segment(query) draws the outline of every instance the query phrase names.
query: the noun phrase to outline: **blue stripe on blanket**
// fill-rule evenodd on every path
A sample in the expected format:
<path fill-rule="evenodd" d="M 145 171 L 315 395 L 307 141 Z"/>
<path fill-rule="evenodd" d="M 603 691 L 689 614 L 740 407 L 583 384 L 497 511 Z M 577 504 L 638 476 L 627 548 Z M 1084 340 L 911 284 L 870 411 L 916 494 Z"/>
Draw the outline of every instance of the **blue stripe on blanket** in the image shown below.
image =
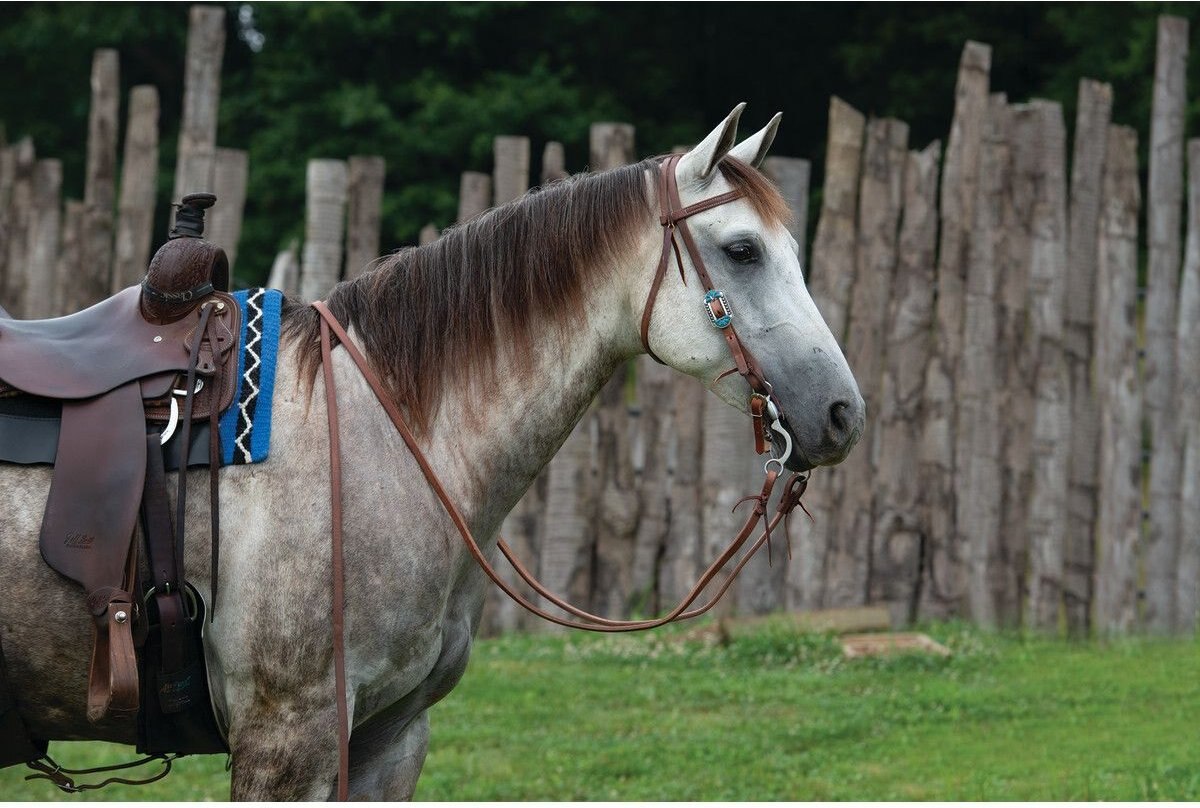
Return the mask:
<path fill-rule="evenodd" d="M 256 463 L 266 459 L 269 450 L 272 405 L 280 328 L 280 314 L 283 296 L 278 290 L 253 288 L 232 293 L 242 310 L 242 319 L 235 402 L 220 418 L 220 431 L 224 465 Z"/>

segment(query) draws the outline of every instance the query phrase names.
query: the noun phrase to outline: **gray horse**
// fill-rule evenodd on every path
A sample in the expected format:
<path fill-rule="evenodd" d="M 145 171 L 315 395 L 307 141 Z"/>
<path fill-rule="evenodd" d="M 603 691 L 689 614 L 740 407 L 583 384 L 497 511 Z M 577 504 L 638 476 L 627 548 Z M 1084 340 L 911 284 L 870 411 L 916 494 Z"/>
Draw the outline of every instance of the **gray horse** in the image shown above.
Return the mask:
<path fill-rule="evenodd" d="M 616 366 L 643 351 L 639 324 L 663 240 L 657 212 L 657 162 L 648 162 L 556 183 L 453 229 L 432 245 L 399 253 L 330 294 L 329 305 L 367 355 L 415 427 L 427 455 L 476 535 L 491 549 L 503 519 L 559 448 Z M 298 304 L 286 306 L 269 462 L 222 470 L 221 602 L 204 638 L 215 709 L 232 751 L 232 798 L 257 800 L 326 799 L 334 793 L 338 756 L 330 625 L 331 517 L 326 418 L 315 312 Z M 350 796 L 377 800 L 410 799 L 427 752 L 429 707 L 453 689 L 466 667 L 487 584 L 381 407 L 343 349 L 332 355 L 341 414 L 346 574 L 346 664 L 351 725 Z M 773 384 L 794 448 L 787 467 L 798 470 L 841 462 L 863 430 L 864 404 L 840 349 L 807 293 L 783 201 L 756 169 L 766 154 L 780 118 L 735 147 L 739 107 L 676 166 L 684 206 L 737 188 L 742 198 L 688 220 L 707 269 L 735 309 L 739 333 Z M 91 632 L 77 586 L 53 573 L 39 558 L 37 536 L 51 473 L 46 467 L 1 466 L 0 497 L 5 504 L 0 634 L 22 713 L 38 737 L 134 742 L 128 726 L 86 722 L 85 695 Z M 726 341 L 710 323 L 694 281 L 686 285 L 671 271 L 658 292 L 647 340 L 661 361 L 700 380 L 726 402 L 745 411 L 750 391 L 731 365 Z M 187 568 L 207 598 L 207 502 L 189 498 Z"/>

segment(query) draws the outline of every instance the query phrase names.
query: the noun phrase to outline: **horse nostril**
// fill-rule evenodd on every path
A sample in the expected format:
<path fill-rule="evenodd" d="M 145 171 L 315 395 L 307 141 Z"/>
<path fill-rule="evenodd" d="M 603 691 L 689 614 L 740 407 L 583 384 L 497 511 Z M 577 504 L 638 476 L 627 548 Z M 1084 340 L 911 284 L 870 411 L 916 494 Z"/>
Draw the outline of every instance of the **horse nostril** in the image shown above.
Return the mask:
<path fill-rule="evenodd" d="M 845 438 L 853 428 L 852 419 L 852 406 L 849 402 L 843 401 L 835 401 L 830 408 L 830 424 L 835 434 Z"/>

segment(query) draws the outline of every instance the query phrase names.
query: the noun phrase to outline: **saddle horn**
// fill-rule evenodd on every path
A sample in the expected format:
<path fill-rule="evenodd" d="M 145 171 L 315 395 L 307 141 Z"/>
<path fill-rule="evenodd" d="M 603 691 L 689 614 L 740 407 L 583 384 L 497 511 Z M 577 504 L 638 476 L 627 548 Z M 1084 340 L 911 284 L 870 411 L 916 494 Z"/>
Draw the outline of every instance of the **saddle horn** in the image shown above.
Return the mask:
<path fill-rule="evenodd" d="M 216 196 L 210 193 L 192 193 L 182 198 L 167 242 L 159 248 L 151 261 L 142 285 L 141 307 L 145 317 L 152 322 L 165 323 L 174 321 L 191 311 L 200 300 L 213 291 L 229 291 L 229 265 L 227 255 L 221 247 L 203 238 L 205 211 L 216 203 Z"/>

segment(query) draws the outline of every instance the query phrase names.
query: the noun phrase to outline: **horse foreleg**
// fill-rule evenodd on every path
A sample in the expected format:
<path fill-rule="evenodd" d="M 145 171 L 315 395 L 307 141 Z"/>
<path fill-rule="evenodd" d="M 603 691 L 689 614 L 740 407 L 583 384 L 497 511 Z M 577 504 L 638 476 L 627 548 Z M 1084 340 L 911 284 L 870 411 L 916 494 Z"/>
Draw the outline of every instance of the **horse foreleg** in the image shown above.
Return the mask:
<path fill-rule="evenodd" d="M 423 711 L 406 722 L 390 727 L 357 729 L 351 739 L 351 771 L 349 795 L 351 799 L 378 801 L 404 801 L 411 800 L 425 760 L 429 739 L 429 724 L 427 712 Z"/>
<path fill-rule="evenodd" d="M 294 703 L 290 698 L 254 704 L 230 728 L 230 744 L 232 756 L 231 799 L 237 801 L 309 801 L 326 800 L 336 796 L 337 752 L 336 711 L 326 704 Z"/>

